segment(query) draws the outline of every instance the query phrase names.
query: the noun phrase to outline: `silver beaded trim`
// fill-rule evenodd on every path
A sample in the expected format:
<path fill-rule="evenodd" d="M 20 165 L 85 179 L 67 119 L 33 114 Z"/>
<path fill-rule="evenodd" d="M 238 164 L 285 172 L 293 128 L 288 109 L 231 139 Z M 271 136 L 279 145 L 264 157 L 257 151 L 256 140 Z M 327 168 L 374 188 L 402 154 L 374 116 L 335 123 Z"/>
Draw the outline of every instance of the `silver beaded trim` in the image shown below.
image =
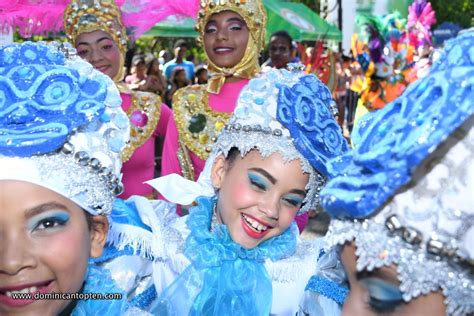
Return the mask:
<path fill-rule="evenodd" d="M 447 244 L 437 241 L 433 237 L 424 242 L 421 233 L 413 228 L 403 226 L 396 215 L 390 215 L 384 223 L 378 223 L 373 220 L 354 221 L 332 219 L 326 239 L 327 247 L 342 245 L 349 241 L 354 241 L 356 246 L 357 266 L 358 271 L 366 270 L 370 271 L 385 266 L 396 265 L 404 300 L 407 302 L 419 296 L 442 289 L 444 295 L 448 315 L 467 315 L 474 312 L 474 283 L 472 277 L 472 264 L 470 270 L 462 266 L 470 260 L 459 260 L 455 254 L 461 255 L 459 251 L 448 250 Z M 451 256 L 440 255 L 444 252 L 453 253 Z"/>
<path fill-rule="evenodd" d="M 108 189 L 113 195 L 119 195 L 123 193 L 124 189 L 123 185 L 118 177 L 113 173 L 111 169 L 107 167 L 103 167 L 98 159 L 93 157 L 89 157 L 88 153 L 84 151 L 75 152 L 74 147 L 70 142 L 66 142 L 61 149 L 61 152 L 67 155 L 72 155 L 75 159 L 78 164 L 82 167 L 89 167 L 89 170 L 95 173 L 105 182 Z"/>

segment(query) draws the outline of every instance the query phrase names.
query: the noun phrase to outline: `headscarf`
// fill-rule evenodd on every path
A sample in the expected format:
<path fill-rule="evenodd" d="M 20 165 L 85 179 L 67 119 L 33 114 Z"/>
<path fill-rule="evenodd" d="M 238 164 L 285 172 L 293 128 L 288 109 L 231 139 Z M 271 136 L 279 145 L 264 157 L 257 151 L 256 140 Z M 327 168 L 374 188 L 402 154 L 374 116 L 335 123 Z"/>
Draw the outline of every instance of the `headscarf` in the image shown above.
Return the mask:
<path fill-rule="evenodd" d="M 190 204 L 199 196 L 213 196 L 215 193 L 211 183 L 210 172 L 215 159 L 221 155 L 227 156 L 232 148 L 237 147 L 243 157 L 255 148 L 264 159 L 274 153 L 279 153 L 285 161 L 300 160 L 302 171 L 309 174 L 309 181 L 306 187 L 307 193 L 300 214 L 317 207 L 319 202 L 319 193 L 325 182 L 327 175 L 326 163 L 329 159 L 339 156 L 349 148 L 334 117 L 335 105 L 328 88 L 314 75 L 306 75 L 298 65 L 290 63 L 286 69 L 273 69 L 249 81 L 240 94 L 233 116 L 219 136 L 207 161 L 206 165 L 197 182 L 188 181 L 175 174 L 159 178 L 148 182 L 169 201 L 184 205 Z"/>
<path fill-rule="evenodd" d="M 122 21 L 122 17 L 121 12 L 114 0 L 71 0 L 64 12 L 64 29 L 67 36 L 73 45 L 76 45 L 77 37 L 81 34 L 100 30 L 109 34 L 112 38 L 119 49 L 121 54 L 119 71 L 112 79 L 116 82 L 122 81 L 124 74 L 124 67 L 125 55 L 127 48 L 128 39 L 124 25 Z"/>
<path fill-rule="evenodd" d="M 238 13 L 244 20 L 249 30 L 250 34 L 244 56 L 237 65 L 231 68 L 220 67 L 214 64 L 209 58 L 206 51 L 204 49 L 208 62 L 208 70 L 211 75 L 208 81 L 207 91 L 211 93 L 218 93 L 225 81 L 226 77 L 232 76 L 245 79 L 250 79 L 260 72 L 260 68 L 258 58 L 264 44 L 266 20 L 266 13 L 261 0 L 202 0 L 200 6 L 201 8 L 198 13 L 196 29 L 199 34 L 198 41 L 203 42 L 205 26 L 212 15 L 224 11 L 232 11 Z"/>

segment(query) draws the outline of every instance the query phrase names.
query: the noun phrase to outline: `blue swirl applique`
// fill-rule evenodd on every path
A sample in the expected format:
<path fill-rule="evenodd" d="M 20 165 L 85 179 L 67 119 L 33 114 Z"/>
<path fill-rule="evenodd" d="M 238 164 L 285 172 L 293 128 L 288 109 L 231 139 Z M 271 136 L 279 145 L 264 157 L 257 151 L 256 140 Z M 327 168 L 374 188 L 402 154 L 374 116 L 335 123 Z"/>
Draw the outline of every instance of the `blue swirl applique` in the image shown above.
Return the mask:
<path fill-rule="evenodd" d="M 105 111 L 104 103 L 107 92 L 105 80 L 99 76 L 93 79 L 80 75 L 78 71 L 69 66 L 65 65 L 66 59 L 63 52 L 56 48 L 40 43 L 24 42 L 26 43 L 9 45 L 0 48 L 0 152 L 6 156 L 17 156 L 24 157 L 52 152 L 61 147 L 73 131 L 99 118 Z"/>
<path fill-rule="evenodd" d="M 277 120 L 290 131 L 295 146 L 312 165 L 316 169 L 322 174 L 328 176 L 326 162 L 330 159 L 339 155 L 348 149 L 347 143 L 343 136 L 340 128 L 330 110 L 331 95 L 327 87 L 318 79 L 312 75 L 307 75 L 300 78 L 298 83 L 291 87 L 282 86 L 279 91 L 277 105 Z"/>
<path fill-rule="evenodd" d="M 410 85 L 401 96 L 386 106 L 381 110 L 369 113 L 362 118 L 362 122 L 356 128 L 353 134 L 355 149 L 333 160 L 328 164 L 331 180 L 321 192 L 323 208 L 335 217 L 365 218 L 377 211 L 394 192 L 409 181 L 413 171 L 429 154 L 474 112 L 474 34 L 470 32 L 449 42 L 440 59 L 436 61 L 427 77 Z"/>

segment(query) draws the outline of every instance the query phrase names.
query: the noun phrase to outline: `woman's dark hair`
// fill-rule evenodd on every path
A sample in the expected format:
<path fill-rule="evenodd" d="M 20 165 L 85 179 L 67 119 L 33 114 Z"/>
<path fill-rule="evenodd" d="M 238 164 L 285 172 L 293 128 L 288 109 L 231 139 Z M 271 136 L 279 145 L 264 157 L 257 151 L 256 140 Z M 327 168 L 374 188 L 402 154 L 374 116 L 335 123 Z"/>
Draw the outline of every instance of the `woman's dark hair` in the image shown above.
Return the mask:
<path fill-rule="evenodd" d="M 86 210 L 82 210 L 85 212 L 86 220 L 88 227 L 89 231 L 91 231 L 93 223 L 93 215 L 87 211 Z"/>
<path fill-rule="evenodd" d="M 149 63 L 147 70 L 147 75 L 159 75 L 155 73 L 153 73 L 153 66 L 156 62 L 157 63 L 159 64 L 159 60 L 157 58 L 153 58 Z"/>
<path fill-rule="evenodd" d="M 236 147 L 232 147 L 228 152 L 227 156 L 226 156 L 225 160 L 230 168 L 234 165 L 233 164 L 238 156 L 241 156 L 240 150 Z"/>
<path fill-rule="evenodd" d="M 132 66 L 135 66 L 139 64 L 146 64 L 146 61 L 144 56 L 142 55 L 135 55 L 132 60 Z"/>
<path fill-rule="evenodd" d="M 178 76 L 181 72 L 186 73 L 184 68 L 180 67 L 175 67 L 177 68 L 173 69 L 171 76 L 171 80 L 178 88 L 183 87 L 178 84 L 177 79 Z M 187 85 L 187 84 L 188 83 L 184 84 Z"/>
<path fill-rule="evenodd" d="M 202 72 L 207 72 L 207 69 L 203 66 L 198 66 L 197 68 L 196 66 L 195 73 L 195 77 L 200 76 L 198 75 Z"/>

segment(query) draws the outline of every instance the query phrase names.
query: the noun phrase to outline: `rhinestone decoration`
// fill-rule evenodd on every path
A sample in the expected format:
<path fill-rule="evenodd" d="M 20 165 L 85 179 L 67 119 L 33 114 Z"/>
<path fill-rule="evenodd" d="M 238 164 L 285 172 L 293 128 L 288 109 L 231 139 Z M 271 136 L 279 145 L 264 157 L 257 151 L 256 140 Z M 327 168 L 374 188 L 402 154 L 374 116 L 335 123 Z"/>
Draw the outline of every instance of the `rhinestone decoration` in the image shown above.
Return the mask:
<path fill-rule="evenodd" d="M 173 97 L 173 112 L 180 139 L 186 147 L 200 158 L 204 160 L 208 158 L 209 154 L 221 131 L 230 118 L 231 113 L 219 112 L 213 111 L 208 102 L 208 95 L 205 86 L 198 86 L 196 85 L 177 90 Z"/>
<path fill-rule="evenodd" d="M 71 43 L 75 43 L 76 39 L 80 34 L 97 30 L 102 30 L 111 35 L 118 46 L 123 55 L 125 54 L 128 40 L 125 28 L 122 22 L 121 11 L 115 3 L 114 1 L 88 0 L 72 0 L 65 9 L 64 16 L 64 25 L 66 34 Z"/>

